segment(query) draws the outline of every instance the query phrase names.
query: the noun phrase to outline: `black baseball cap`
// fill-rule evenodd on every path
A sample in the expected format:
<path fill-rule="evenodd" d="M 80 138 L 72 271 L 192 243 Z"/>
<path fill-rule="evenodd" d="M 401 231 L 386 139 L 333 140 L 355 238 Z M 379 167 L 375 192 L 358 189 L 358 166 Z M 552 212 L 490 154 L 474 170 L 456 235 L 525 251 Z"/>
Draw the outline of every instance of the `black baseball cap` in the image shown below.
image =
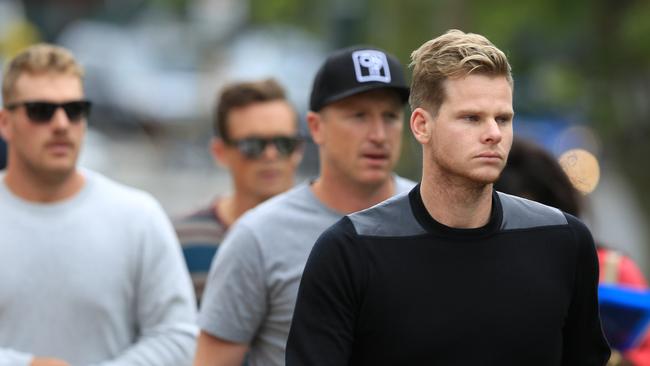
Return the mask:
<path fill-rule="evenodd" d="M 404 76 L 402 64 L 393 56 L 380 49 L 363 46 L 356 46 L 335 51 L 330 54 L 315 76 L 310 97 L 310 110 L 317 111 L 331 103 L 353 95 L 372 90 L 383 88 L 390 88 L 395 90 L 406 104 L 409 94 L 409 88 Z"/>

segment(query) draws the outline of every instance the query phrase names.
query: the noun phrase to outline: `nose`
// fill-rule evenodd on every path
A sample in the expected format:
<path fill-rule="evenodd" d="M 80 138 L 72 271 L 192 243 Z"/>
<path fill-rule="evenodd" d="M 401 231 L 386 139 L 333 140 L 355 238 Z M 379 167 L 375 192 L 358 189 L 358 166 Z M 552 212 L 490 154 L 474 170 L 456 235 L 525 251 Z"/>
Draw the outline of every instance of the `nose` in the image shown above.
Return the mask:
<path fill-rule="evenodd" d="M 63 108 L 57 108 L 54 113 L 50 122 L 50 125 L 54 128 L 58 130 L 68 128 L 71 123 L 68 117 Z"/>
<path fill-rule="evenodd" d="M 502 132 L 501 127 L 497 121 L 492 119 L 487 122 L 487 126 L 483 138 L 484 142 L 490 144 L 495 144 L 499 143 L 502 139 Z"/>
<path fill-rule="evenodd" d="M 374 116 L 370 122 L 370 130 L 368 135 L 370 140 L 376 143 L 383 143 L 386 139 L 387 134 L 386 133 L 386 126 L 382 117 L 380 116 Z"/>
<path fill-rule="evenodd" d="M 267 160 L 275 160 L 279 158 L 280 154 L 276 146 L 272 143 L 267 143 L 263 150 L 262 157 Z"/>

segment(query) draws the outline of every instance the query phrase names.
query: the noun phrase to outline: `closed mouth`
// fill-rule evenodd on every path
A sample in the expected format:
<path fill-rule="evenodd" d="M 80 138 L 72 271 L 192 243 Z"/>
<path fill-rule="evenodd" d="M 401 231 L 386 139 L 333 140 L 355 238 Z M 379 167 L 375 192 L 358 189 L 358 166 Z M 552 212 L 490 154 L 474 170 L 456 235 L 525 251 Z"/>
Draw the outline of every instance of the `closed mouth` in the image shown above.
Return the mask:
<path fill-rule="evenodd" d="M 50 142 L 46 144 L 46 147 L 51 148 L 71 148 L 74 146 L 71 142 L 67 141 L 56 141 L 54 142 Z"/>
<path fill-rule="evenodd" d="M 382 153 L 366 153 L 362 154 L 362 157 L 369 159 L 378 160 L 388 159 L 388 154 Z"/>
<path fill-rule="evenodd" d="M 482 153 L 476 156 L 478 158 L 497 159 L 502 160 L 502 156 L 500 154 L 496 153 Z"/>

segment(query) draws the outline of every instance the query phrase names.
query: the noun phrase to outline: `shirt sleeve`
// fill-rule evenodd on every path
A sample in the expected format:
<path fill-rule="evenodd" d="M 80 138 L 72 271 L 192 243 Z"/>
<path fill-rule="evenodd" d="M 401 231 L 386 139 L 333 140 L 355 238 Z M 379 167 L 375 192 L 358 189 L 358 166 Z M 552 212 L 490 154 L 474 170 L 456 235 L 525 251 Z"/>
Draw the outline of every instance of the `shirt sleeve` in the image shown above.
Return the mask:
<path fill-rule="evenodd" d="M 7 348 L 0 348 L 0 365 L 26 366 L 29 366 L 33 358 L 33 355 L 26 353 Z"/>
<path fill-rule="evenodd" d="M 632 259 L 626 256 L 622 256 L 619 268 L 619 283 L 622 285 L 628 286 L 639 289 L 647 289 L 647 281 L 640 270 Z M 650 330 L 648 330 L 639 345 L 625 352 L 625 357 L 630 360 L 636 365 L 650 365 Z"/>
<path fill-rule="evenodd" d="M 169 220 L 157 202 L 153 202 L 146 220 L 142 237 L 137 273 L 135 317 L 138 337 L 134 344 L 114 359 L 100 364 L 102 366 L 144 365 L 159 366 L 165 365 L 174 366 L 191 364 L 195 348 L 198 331 L 196 324 L 196 301 L 194 297 L 191 281 L 185 265 L 177 237 Z"/>
<path fill-rule="evenodd" d="M 211 266 L 202 300 L 199 316 L 199 325 L 202 330 L 216 337 L 229 341 L 244 344 L 250 344 L 266 316 L 268 309 L 268 288 L 266 284 L 266 271 L 260 244 L 253 230 L 240 221 L 233 226 L 226 236 Z"/>
<path fill-rule="evenodd" d="M 576 269 L 572 299 L 563 330 L 563 360 L 562 365 L 571 366 L 602 366 L 606 364 L 610 355 L 609 347 L 603 333 L 600 321 L 598 302 L 598 281 L 599 275 L 598 260 L 593 239 L 588 229 L 579 221 L 573 217 L 567 215 L 567 219 L 576 239 Z"/>
<path fill-rule="evenodd" d="M 355 237 L 353 225 L 348 218 L 344 218 L 322 234 L 315 244 L 311 252 L 302 277 L 287 345 L 286 366 L 307 365 L 311 366 L 330 365 L 348 365 L 351 357 L 356 322 L 361 304 L 362 293 L 364 265 L 358 252 L 358 246 L 354 244 Z"/>

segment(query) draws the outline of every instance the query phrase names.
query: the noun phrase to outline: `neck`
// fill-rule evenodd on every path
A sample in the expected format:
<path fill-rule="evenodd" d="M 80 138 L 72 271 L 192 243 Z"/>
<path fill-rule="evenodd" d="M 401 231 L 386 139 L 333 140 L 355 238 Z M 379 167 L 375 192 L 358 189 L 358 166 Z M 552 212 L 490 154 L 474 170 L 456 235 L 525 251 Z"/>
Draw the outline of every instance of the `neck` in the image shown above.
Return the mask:
<path fill-rule="evenodd" d="M 240 217 L 247 211 L 265 200 L 256 196 L 249 195 L 236 192 L 233 195 L 220 199 L 217 204 L 218 215 L 226 226 L 229 227 Z"/>
<path fill-rule="evenodd" d="M 434 219 L 443 225 L 454 228 L 480 228 L 489 222 L 492 206 L 492 184 L 482 184 L 471 182 L 461 182 L 440 177 L 427 177 L 423 175 L 420 192 L 425 208 Z"/>
<path fill-rule="evenodd" d="M 324 174 L 319 177 L 313 184 L 311 188 L 316 197 L 325 205 L 335 211 L 343 214 L 347 214 L 365 209 L 374 205 L 393 196 L 395 192 L 395 184 L 392 177 L 378 184 L 370 185 L 363 185 L 356 182 L 348 181 L 328 176 Z"/>
<path fill-rule="evenodd" d="M 72 197 L 80 191 L 85 183 L 85 179 L 81 173 L 75 169 L 71 172 L 64 174 L 49 174 L 39 173 L 25 169 L 12 169 L 12 165 L 8 165 L 4 181 L 10 191 L 17 196 L 28 201 L 42 203 L 51 203 L 63 200 Z"/>

